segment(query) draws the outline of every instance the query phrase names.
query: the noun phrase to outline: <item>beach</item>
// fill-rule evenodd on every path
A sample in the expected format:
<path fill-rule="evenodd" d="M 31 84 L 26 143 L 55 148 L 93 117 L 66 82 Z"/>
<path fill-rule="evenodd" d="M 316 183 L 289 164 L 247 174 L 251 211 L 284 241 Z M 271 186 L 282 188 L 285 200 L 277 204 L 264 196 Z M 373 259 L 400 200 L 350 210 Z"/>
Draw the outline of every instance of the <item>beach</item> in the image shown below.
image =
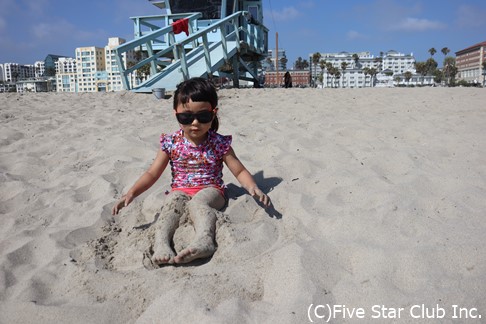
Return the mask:
<path fill-rule="evenodd" d="M 220 134 L 233 136 L 232 147 L 265 193 L 272 199 L 273 207 L 266 210 L 244 191 L 226 167 L 223 172 L 229 200 L 227 207 L 218 214 L 216 241 L 218 248 L 213 257 L 186 265 L 155 267 L 149 262 L 155 224 L 170 186 L 171 172 L 167 169 L 156 184 L 115 217 L 110 214 L 112 206 L 151 164 L 159 148 L 159 135 L 179 129 L 173 114 L 171 98 L 157 100 L 152 94 L 118 93 L 64 93 L 0 94 L 0 323 L 273 323 L 325 323 L 484 323 L 486 319 L 486 97 L 486 88 L 426 88 L 304 89 L 223 89 L 219 91 Z M 185 247 L 194 233 L 186 219 L 174 235 L 175 250 Z"/>

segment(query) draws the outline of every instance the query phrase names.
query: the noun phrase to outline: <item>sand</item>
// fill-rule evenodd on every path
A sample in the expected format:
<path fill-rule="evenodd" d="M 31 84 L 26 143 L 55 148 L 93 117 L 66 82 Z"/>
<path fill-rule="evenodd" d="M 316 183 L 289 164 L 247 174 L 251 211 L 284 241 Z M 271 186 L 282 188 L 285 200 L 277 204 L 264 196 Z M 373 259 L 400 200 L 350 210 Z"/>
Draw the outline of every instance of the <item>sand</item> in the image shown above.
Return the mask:
<path fill-rule="evenodd" d="M 166 171 L 158 182 L 118 216 L 111 216 L 111 207 L 151 163 L 157 152 L 159 133 L 176 131 L 178 126 L 172 114 L 172 100 L 157 100 L 152 94 L 116 93 L 84 94 L 0 94 L 0 323 L 285 323 L 331 322 L 336 323 L 485 323 L 486 317 L 486 89 L 458 88 L 385 89 L 229 89 L 220 91 L 220 134 L 233 134 L 233 148 L 261 187 L 272 199 L 275 208 L 265 211 L 244 191 L 226 168 L 224 177 L 230 196 L 228 207 L 217 216 L 217 251 L 211 259 L 181 266 L 152 267 L 147 258 L 153 239 L 153 229 L 170 183 L 170 172 Z M 173 238 L 177 249 L 185 246 L 193 234 L 192 227 L 184 221 Z"/>

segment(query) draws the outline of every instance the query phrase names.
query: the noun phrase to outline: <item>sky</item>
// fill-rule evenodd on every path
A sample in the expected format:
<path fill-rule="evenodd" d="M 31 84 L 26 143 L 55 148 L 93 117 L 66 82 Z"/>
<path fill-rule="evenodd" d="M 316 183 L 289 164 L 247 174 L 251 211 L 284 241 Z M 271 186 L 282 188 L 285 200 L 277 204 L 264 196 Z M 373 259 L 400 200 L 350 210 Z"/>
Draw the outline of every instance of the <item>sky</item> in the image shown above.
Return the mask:
<path fill-rule="evenodd" d="M 308 60 L 311 53 L 357 52 L 367 51 L 376 56 L 391 50 L 414 55 L 417 61 L 424 61 L 431 56 L 428 51 L 432 47 L 437 50 L 434 58 L 441 63 L 444 57 L 440 50 L 445 47 L 450 48 L 450 54 L 486 40 L 486 0 L 480 0 L 325 0 L 262 0 L 264 11 L 264 24 L 269 30 L 269 48 L 274 49 L 276 45 L 276 32 L 278 32 L 279 48 L 285 49 L 290 67 L 299 56 Z M 109 37 L 120 37 L 129 40 L 133 39 L 133 24 L 129 17 L 162 14 L 161 10 L 144 0 L 0 0 L 0 63 L 32 64 L 36 61 L 44 60 L 49 53 L 74 57 L 75 48 L 92 46 L 105 47 Z"/>

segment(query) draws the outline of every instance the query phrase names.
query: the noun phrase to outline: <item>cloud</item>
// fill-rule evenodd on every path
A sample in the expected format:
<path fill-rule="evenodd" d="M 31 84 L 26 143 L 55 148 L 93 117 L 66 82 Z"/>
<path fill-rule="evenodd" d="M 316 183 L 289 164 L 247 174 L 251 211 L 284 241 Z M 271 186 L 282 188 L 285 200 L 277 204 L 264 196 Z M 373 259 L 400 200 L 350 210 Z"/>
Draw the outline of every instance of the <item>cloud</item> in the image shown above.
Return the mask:
<path fill-rule="evenodd" d="M 298 10 L 293 7 L 285 7 L 280 11 L 272 10 L 271 14 L 275 20 L 276 21 L 285 21 L 292 20 L 297 18 L 301 15 Z"/>
<path fill-rule="evenodd" d="M 432 21 L 427 19 L 423 19 L 415 18 L 408 17 L 408 18 L 403 19 L 397 24 L 393 25 L 390 29 L 394 30 L 405 31 L 409 31 L 413 32 L 420 31 L 434 30 L 438 30 L 446 28 L 446 25 L 440 22 L 436 21 Z"/>
<path fill-rule="evenodd" d="M 356 31 L 352 30 L 349 30 L 346 35 L 349 40 L 363 40 L 368 38 L 367 36 Z"/>
<path fill-rule="evenodd" d="M 461 5 L 458 9 L 456 14 L 457 18 L 456 18 L 455 22 L 459 27 L 463 28 L 467 28 L 471 27 L 476 28 L 480 27 L 486 24 L 486 9 L 472 6 L 468 5 Z"/>
<path fill-rule="evenodd" d="M 105 41 L 108 37 L 106 32 L 102 30 L 85 31 L 80 29 L 66 20 L 62 20 L 49 23 L 44 22 L 33 25 L 31 31 L 35 42 L 51 42 L 55 43 L 66 40 L 73 40 L 83 42 L 87 42 L 87 44 L 80 44 L 80 46 L 95 46 L 97 45 L 92 43 L 101 40 Z"/>

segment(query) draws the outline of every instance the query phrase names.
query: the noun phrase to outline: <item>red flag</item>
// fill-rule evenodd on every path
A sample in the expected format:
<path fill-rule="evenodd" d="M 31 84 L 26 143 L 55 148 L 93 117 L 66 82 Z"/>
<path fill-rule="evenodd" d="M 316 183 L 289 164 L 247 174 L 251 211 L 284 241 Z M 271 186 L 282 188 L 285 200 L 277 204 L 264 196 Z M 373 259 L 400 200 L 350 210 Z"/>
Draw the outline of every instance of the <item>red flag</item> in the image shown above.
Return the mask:
<path fill-rule="evenodd" d="M 171 24 L 173 26 L 173 30 L 174 34 L 178 34 L 182 32 L 185 32 L 187 37 L 189 34 L 189 22 L 188 18 L 182 18 L 184 19 L 180 19 L 175 22 Z"/>

